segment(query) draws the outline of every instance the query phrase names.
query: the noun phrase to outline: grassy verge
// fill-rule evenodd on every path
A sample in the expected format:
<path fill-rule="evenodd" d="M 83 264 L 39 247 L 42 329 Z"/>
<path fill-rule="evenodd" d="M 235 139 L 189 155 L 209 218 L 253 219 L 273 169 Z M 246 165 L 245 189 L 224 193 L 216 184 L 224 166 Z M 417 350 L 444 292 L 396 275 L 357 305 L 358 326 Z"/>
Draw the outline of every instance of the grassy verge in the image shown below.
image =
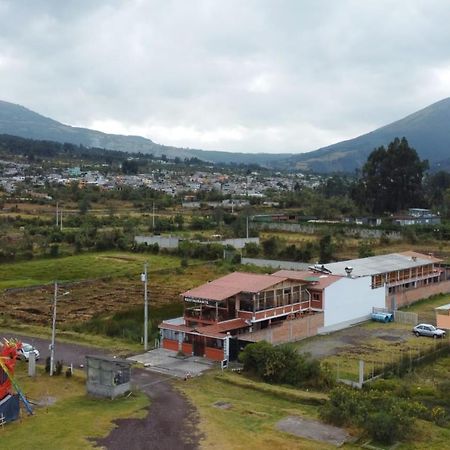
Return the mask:
<path fill-rule="evenodd" d="M 275 430 L 275 424 L 281 419 L 290 415 L 296 415 L 311 418 L 318 418 L 318 408 L 302 401 L 306 398 L 321 397 L 321 394 L 314 394 L 289 388 L 273 386 L 246 379 L 240 374 L 213 372 L 200 377 L 192 379 L 187 382 L 180 382 L 176 385 L 198 408 L 200 415 L 200 427 L 205 436 L 202 443 L 202 447 L 210 449 L 234 449 L 257 450 L 264 448 L 291 449 L 330 449 L 335 447 L 315 441 L 299 438 Z M 229 409 L 223 409 L 213 405 L 217 402 L 230 403 Z M 347 444 L 344 448 L 353 448 Z"/>
<path fill-rule="evenodd" d="M 23 413 L 21 420 L 7 425 L 1 432 L 1 447 L 7 449 L 66 449 L 64 450 L 95 448 L 91 439 L 105 437 L 114 427 L 113 420 L 120 418 L 143 418 L 146 414 L 145 408 L 148 404 L 148 397 L 141 393 L 134 394 L 128 398 L 123 398 L 112 400 L 91 398 L 85 395 L 85 378 L 81 372 L 71 378 L 59 377 L 51 378 L 40 372 L 34 380 L 27 377 L 25 365 L 18 365 L 17 379 L 21 387 L 30 399 L 37 401 L 45 397 L 51 397 L 56 401 L 52 406 L 36 407 L 34 416 L 29 416 Z"/>

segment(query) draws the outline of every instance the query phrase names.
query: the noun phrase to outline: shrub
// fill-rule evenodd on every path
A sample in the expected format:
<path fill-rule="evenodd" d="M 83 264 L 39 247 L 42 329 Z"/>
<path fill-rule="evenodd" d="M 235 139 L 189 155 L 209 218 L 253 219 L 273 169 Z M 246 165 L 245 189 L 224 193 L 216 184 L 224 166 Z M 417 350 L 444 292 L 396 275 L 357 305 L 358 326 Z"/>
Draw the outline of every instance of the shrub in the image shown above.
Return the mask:
<path fill-rule="evenodd" d="M 326 421 L 339 426 L 347 425 L 361 427 L 375 440 L 384 444 L 390 444 L 397 440 L 405 439 L 410 435 L 414 425 L 416 417 L 426 417 L 428 409 L 420 403 L 397 397 L 391 393 L 377 390 L 359 391 L 343 386 L 338 386 L 330 392 L 329 400 L 320 410 L 321 417 Z"/>
<path fill-rule="evenodd" d="M 63 362 L 59 360 L 56 362 L 55 369 L 55 375 L 61 375 L 61 374 L 63 370 Z"/>
<path fill-rule="evenodd" d="M 247 345 L 239 357 L 244 366 L 244 371 L 252 373 L 263 380 L 271 383 L 286 384 L 297 386 L 308 384 L 313 384 L 320 374 L 320 365 L 317 360 L 311 359 L 307 356 L 299 354 L 293 346 L 288 344 L 275 347 L 271 344 L 265 341 Z"/>

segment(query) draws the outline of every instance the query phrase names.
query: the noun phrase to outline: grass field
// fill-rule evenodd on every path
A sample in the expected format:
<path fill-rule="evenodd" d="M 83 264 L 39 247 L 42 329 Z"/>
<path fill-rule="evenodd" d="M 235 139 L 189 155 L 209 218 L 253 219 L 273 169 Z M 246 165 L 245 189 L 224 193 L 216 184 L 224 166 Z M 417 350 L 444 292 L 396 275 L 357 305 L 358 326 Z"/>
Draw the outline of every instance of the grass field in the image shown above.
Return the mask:
<path fill-rule="evenodd" d="M 178 267 L 180 263 L 180 259 L 174 256 L 160 255 L 137 254 L 124 252 L 104 252 L 100 253 L 89 253 L 52 259 L 42 259 L 30 261 L 13 263 L 5 263 L 0 265 L 0 289 L 24 287 L 49 283 L 56 279 L 60 281 L 71 281 L 106 277 L 139 276 L 143 269 L 143 264 L 148 260 L 149 264 L 149 271 Z"/>
<path fill-rule="evenodd" d="M 35 407 L 34 416 L 29 416 L 23 411 L 21 420 L 7 425 L 1 431 L 1 448 L 26 450 L 45 449 L 51 450 L 55 449 L 74 450 L 94 448 L 94 443 L 89 439 L 104 437 L 114 428 L 113 419 L 134 417 L 139 418 L 145 417 L 146 412 L 145 408 L 148 404 L 148 397 L 140 393 L 135 394 L 128 398 L 122 398 L 114 400 L 91 398 L 85 394 L 85 376 L 80 372 L 70 379 L 63 376 L 50 377 L 40 371 L 34 380 L 27 377 L 25 364 L 19 362 L 16 373 L 19 384 L 28 397 L 35 402 L 47 397 L 52 397 L 56 401 L 52 406 Z"/>
<path fill-rule="evenodd" d="M 394 322 L 386 324 L 370 321 L 359 325 L 326 335 L 313 337 L 295 344 L 300 350 L 310 352 L 314 355 L 330 365 L 340 378 L 346 378 L 356 381 L 358 380 L 359 360 L 365 361 L 365 376 L 369 377 L 373 371 L 381 370 L 385 365 L 412 358 L 433 351 L 438 343 L 437 341 L 426 337 L 417 338 L 411 331 L 413 325 L 405 325 Z M 434 307 L 450 302 L 450 295 L 440 295 L 418 302 L 402 310 L 418 313 L 419 322 L 426 322 L 435 323 L 435 316 Z"/>
<path fill-rule="evenodd" d="M 259 450 L 269 448 L 275 448 L 279 450 L 304 449 L 322 450 L 335 448 L 334 446 L 292 436 L 276 430 L 275 425 L 278 420 L 290 415 L 296 415 L 311 418 L 318 418 L 318 408 L 307 403 L 307 397 L 319 395 L 288 388 L 280 388 L 252 381 L 232 373 L 223 373 L 213 372 L 200 377 L 192 379 L 187 382 L 179 382 L 177 386 L 190 398 L 199 410 L 201 419 L 200 426 L 205 436 L 201 444 L 203 448 L 231 450 Z M 217 402 L 225 402 L 231 405 L 229 409 L 221 409 L 213 405 Z M 346 444 L 343 448 L 353 448 Z M 247 385 L 242 385 L 241 378 Z M 302 401 L 300 393 L 304 396 Z"/>

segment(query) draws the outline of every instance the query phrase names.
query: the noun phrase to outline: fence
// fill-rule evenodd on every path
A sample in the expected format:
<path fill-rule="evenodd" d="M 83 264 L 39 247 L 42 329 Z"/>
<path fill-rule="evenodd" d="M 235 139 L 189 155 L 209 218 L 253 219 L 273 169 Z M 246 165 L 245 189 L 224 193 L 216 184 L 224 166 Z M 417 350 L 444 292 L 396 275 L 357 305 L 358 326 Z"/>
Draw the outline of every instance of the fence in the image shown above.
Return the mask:
<path fill-rule="evenodd" d="M 276 269 L 299 270 L 307 270 L 310 265 L 309 263 L 298 262 L 290 261 L 276 260 L 256 258 L 250 258 L 244 257 L 240 260 L 242 264 L 250 264 L 255 265 L 261 267 L 270 267 Z"/>
<path fill-rule="evenodd" d="M 397 376 L 401 377 L 411 372 L 416 368 L 433 362 L 439 358 L 445 356 L 450 355 L 450 340 L 443 340 L 439 342 L 434 341 L 434 348 L 421 349 L 418 347 L 415 351 L 412 349 L 400 353 L 399 357 L 392 355 L 385 360 L 378 358 L 370 361 L 365 360 L 355 361 L 358 366 L 358 374 L 348 378 L 341 377 L 339 365 L 336 368 L 336 377 L 338 382 L 344 383 L 361 389 L 364 384 L 369 383 L 377 379 L 392 376 Z"/>
<path fill-rule="evenodd" d="M 412 325 L 413 326 L 417 325 L 418 321 L 418 313 L 400 311 L 395 309 L 394 314 L 394 318 L 395 322 L 402 324 Z"/>
<path fill-rule="evenodd" d="M 394 321 L 398 323 L 403 324 L 415 326 L 418 322 L 418 315 L 417 313 L 395 310 L 393 311 L 394 317 Z M 372 309 L 372 313 L 387 313 L 392 312 L 386 308 L 374 307 Z"/>

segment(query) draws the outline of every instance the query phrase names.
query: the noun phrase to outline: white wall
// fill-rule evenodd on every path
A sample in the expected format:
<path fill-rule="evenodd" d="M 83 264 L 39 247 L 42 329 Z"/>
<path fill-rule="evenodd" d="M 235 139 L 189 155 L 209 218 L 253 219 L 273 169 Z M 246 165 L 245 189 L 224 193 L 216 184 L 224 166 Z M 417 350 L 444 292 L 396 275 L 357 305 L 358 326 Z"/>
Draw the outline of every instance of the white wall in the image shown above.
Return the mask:
<path fill-rule="evenodd" d="M 385 307 L 385 293 L 384 288 L 371 289 L 371 277 L 350 278 L 345 277 L 332 284 L 325 289 L 324 298 L 324 328 L 318 331 L 330 331 L 333 329 L 338 329 L 361 321 L 367 319 L 372 312 L 372 307 Z"/>

